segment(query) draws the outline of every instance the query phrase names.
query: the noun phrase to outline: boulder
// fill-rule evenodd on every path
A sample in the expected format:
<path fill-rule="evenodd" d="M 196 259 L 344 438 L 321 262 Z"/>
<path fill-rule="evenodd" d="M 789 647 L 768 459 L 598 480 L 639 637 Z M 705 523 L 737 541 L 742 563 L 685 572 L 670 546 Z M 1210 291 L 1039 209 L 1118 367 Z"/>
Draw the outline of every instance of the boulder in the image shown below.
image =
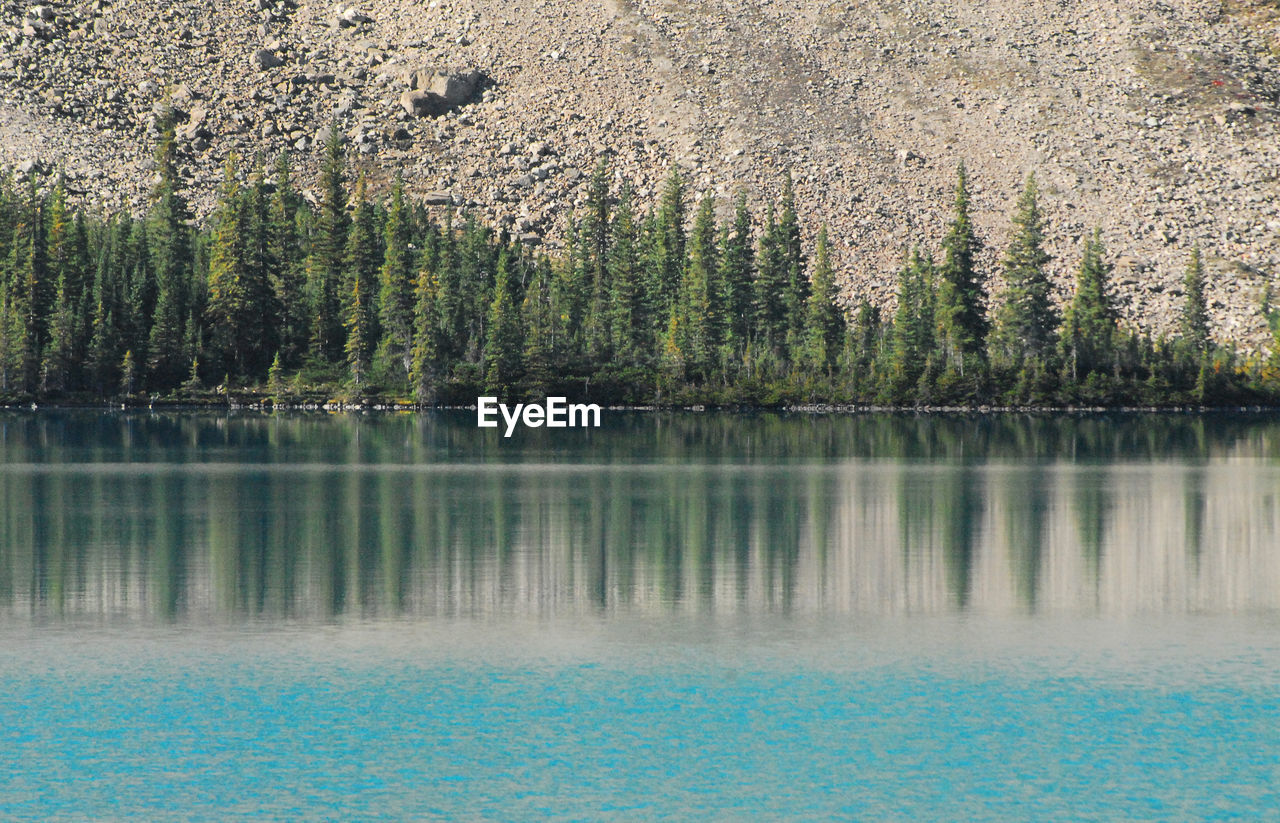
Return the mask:
<path fill-rule="evenodd" d="M 252 61 L 255 66 L 260 70 L 264 71 L 282 66 L 284 62 L 273 52 L 264 48 L 256 51 L 253 56 Z"/>
<path fill-rule="evenodd" d="M 483 73 L 473 68 L 456 70 L 444 71 L 425 69 L 413 72 L 408 77 L 410 89 L 429 92 L 443 99 L 450 108 L 465 105 L 471 101 L 484 77 Z"/>
<path fill-rule="evenodd" d="M 421 90 L 412 90 L 404 92 L 401 96 L 400 104 L 409 115 L 417 117 L 435 117 L 444 113 L 450 108 L 447 102 L 441 97 L 430 92 Z"/>

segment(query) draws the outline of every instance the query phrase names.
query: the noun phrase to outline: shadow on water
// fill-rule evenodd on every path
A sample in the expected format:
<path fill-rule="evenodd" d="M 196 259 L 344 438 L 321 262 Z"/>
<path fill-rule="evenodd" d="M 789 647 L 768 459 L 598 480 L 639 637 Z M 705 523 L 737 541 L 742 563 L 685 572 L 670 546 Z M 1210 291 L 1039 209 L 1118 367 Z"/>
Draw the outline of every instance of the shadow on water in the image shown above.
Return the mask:
<path fill-rule="evenodd" d="M 515 614 L 545 616 L 629 610 L 734 613 L 1139 613 L 1269 611 L 1280 606 L 1280 427 L 1270 417 L 1242 415 L 819 416 L 613 413 L 600 430 L 524 430 L 511 439 L 476 427 L 470 413 L 369 416 L 52 412 L 0 414 L 0 609 L 17 619 L 141 618 L 160 621 Z"/>

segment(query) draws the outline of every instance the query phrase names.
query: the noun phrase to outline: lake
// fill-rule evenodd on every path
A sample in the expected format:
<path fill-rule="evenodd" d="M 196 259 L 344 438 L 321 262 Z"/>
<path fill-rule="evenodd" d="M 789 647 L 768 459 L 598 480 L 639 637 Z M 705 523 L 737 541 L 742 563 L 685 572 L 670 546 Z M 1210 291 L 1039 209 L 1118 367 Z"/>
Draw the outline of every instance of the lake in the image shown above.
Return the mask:
<path fill-rule="evenodd" d="M 1047 819 L 1256 819 L 1280 816 L 1280 420 L 1260 415 L 752 415 L 606 412 L 602 429 L 477 430 L 473 413 L 355 415 L 69 411 L 0 412 L 0 767 L 0 818 L 11 819 Z"/>

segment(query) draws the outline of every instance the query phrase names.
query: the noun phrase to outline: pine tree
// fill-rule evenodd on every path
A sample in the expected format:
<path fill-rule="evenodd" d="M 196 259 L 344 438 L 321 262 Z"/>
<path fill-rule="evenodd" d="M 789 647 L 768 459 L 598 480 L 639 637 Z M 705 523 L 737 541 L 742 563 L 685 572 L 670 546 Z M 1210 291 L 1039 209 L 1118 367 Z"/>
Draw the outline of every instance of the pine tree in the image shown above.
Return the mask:
<path fill-rule="evenodd" d="M 1052 287 L 1046 267 L 1050 259 L 1043 247 L 1044 239 L 1043 219 L 1038 203 L 1038 190 L 1033 174 L 1028 179 L 1013 218 L 1014 234 L 1003 262 L 1005 288 L 997 314 L 992 343 L 993 357 L 1004 367 L 1017 372 L 1027 365 L 1032 371 L 1045 371 L 1044 360 L 1052 351 L 1058 322 L 1051 298 Z"/>
<path fill-rule="evenodd" d="M 414 349 L 410 375 L 410 382 L 418 403 L 434 403 L 437 397 L 441 379 L 442 348 L 440 344 L 441 320 L 439 279 L 429 267 L 425 266 L 419 273 L 415 293 Z"/>
<path fill-rule="evenodd" d="M 739 192 L 735 200 L 732 227 L 723 232 L 720 241 L 720 271 L 719 280 L 722 291 L 721 301 L 724 308 L 725 322 L 724 337 L 732 353 L 741 354 L 746 348 L 752 323 L 752 295 L 754 275 L 754 258 L 751 241 L 752 221 L 745 192 Z"/>
<path fill-rule="evenodd" d="M 545 256 L 538 260 L 530 279 L 521 308 L 526 333 L 523 354 L 525 383 L 529 396 L 545 396 L 552 380 L 552 369 L 556 350 L 557 324 L 552 298 L 552 283 L 554 276 L 550 262 Z M 616 254 L 621 246 L 615 243 L 613 248 Z M 621 281 L 614 280 L 615 285 Z"/>
<path fill-rule="evenodd" d="M 307 253 L 305 247 L 307 210 L 303 208 L 301 198 L 293 187 L 287 151 L 282 151 L 277 158 L 273 178 L 274 189 L 269 202 L 268 235 L 270 268 L 270 283 L 280 318 L 278 331 L 279 349 L 277 353 L 285 364 L 296 365 L 301 363 L 309 342 L 308 322 L 310 313 L 306 297 L 306 267 Z"/>
<path fill-rule="evenodd" d="M 511 256 L 505 249 L 499 256 L 493 301 L 490 307 L 485 350 L 485 390 L 499 397 L 510 396 L 521 377 L 521 359 L 523 344 L 523 335 L 515 295 L 516 285 L 511 275 Z"/>
<path fill-rule="evenodd" d="M 898 304 L 893 323 L 893 344 L 891 365 L 894 400 L 900 402 L 908 399 L 925 373 L 936 345 L 934 331 L 933 262 L 917 248 L 912 251 L 909 261 L 899 276 Z"/>
<path fill-rule="evenodd" d="M 1115 356 L 1114 347 L 1117 319 L 1107 294 L 1107 279 L 1110 268 L 1105 261 L 1105 249 L 1100 238 L 1100 231 L 1095 230 L 1093 236 L 1086 241 L 1074 297 L 1064 316 L 1062 340 L 1072 382 L 1082 381 L 1090 372 L 1106 373 L 1113 363 Z"/>
<path fill-rule="evenodd" d="M 787 251 L 772 204 L 767 209 L 763 232 L 760 238 L 753 295 L 754 330 L 752 336 L 759 346 L 779 355 L 781 347 L 785 341 L 787 322 L 785 297 L 787 280 Z"/>
<path fill-rule="evenodd" d="M 792 176 L 789 169 L 785 176 L 777 230 L 783 256 L 784 278 L 783 307 L 786 319 L 785 334 L 789 350 L 798 349 L 804 335 L 804 325 L 810 285 L 806 276 L 800 228 L 796 208 Z"/>
<path fill-rule="evenodd" d="M 1191 252 L 1184 279 L 1185 298 L 1180 321 L 1180 332 L 1184 340 L 1197 352 L 1206 352 L 1209 347 L 1210 338 L 1208 314 L 1205 296 L 1204 270 L 1200 247 L 1196 243 Z"/>
<path fill-rule="evenodd" d="M 152 206 L 147 218 L 147 245 L 150 270 L 153 274 L 155 299 L 147 345 L 149 381 L 153 388 L 166 389 L 176 386 L 185 374 L 187 362 L 184 357 L 185 321 L 189 314 L 189 293 L 192 253 L 190 233 L 187 225 L 190 215 L 187 204 L 181 193 L 181 180 L 177 167 L 176 119 L 172 109 L 166 109 L 158 121 L 160 137 L 156 152 L 159 180 L 152 197 Z"/>
<path fill-rule="evenodd" d="M 611 215 L 609 177 L 609 165 L 606 157 L 602 157 L 597 165 L 590 182 L 584 216 L 579 228 L 579 248 L 582 260 L 584 286 L 587 296 L 587 309 L 584 321 L 584 329 L 587 349 L 593 359 L 599 363 L 610 356 L 610 327 L 608 307 L 610 295 L 609 269 L 611 232 L 610 227 Z"/>
<path fill-rule="evenodd" d="M 714 201 L 709 192 L 701 200 L 688 243 L 688 255 L 679 298 L 675 309 L 681 334 L 679 342 L 685 357 L 686 367 L 692 375 L 705 378 L 714 365 L 714 356 L 719 346 L 721 319 L 718 284 L 716 280 L 718 271 Z"/>
<path fill-rule="evenodd" d="M 358 181 L 355 196 L 355 211 L 345 255 L 344 289 L 346 297 L 344 309 L 346 338 L 345 350 L 352 379 L 357 387 L 365 383 L 378 339 L 376 300 L 378 275 L 383 257 L 374 207 L 367 197 L 364 177 Z"/>
<path fill-rule="evenodd" d="M 407 377 L 412 365 L 415 260 L 411 248 L 411 210 L 404 196 L 403 178 L 397 174 L 387 215 L 384 236 L 385 254 L 380 276 L 379 315 L 384 336 L 383 348 L 390 360 L 399 366 Z"/>
<path fill-rule="evenodd" d="M 983 307 L 983 288 L 980 275 L 975 268 L 980 246 L 970 219 L 966 169 L 962 162 L 958 169 L 953 219 L 943 243 L 943 259 L 939 272 L 937 319 L 940 342 L 948 368 L 964 373 L 967 361 L 980 357 L 986 344 L 987 323 Z"/>
<path fill-rule="evenodd" d="M 648 274 L 648 313 L 651 318 L 665 320 L 671 316 L 671 311 L 678 297 L 684 269 L 686 252 L 685 213 L 686 209 L 684 183 L 678 166 L 673 166 L 662 192 L 652 231 L 653 242 L 650 247 L 650 258 L 647 262 Z"/>
<path fill-rule="evenodd" d="M 341 289 L 349 223 L 345 185 L 345 160 L 341 134 L 334 123 L 330 127 L 320 171 L 320 200 L 315 217 L 313 240 L 307 266 L 307 280 L 311 307 L 310 328 L 310 352 L 313 358 L 335 362 L 343 355 L 345 340 Z"/>
<path fill-rule="evenodd" d="M 808 366 L 821 372 L 830 372 L 839 352 L 841 339 L 844 335 L 844 317 L 837 303 L 837 290 L 830 262 L 827 229 L 825 225 L 820 228 L 816 243 L 814 271 L 806 314 L 806 361 Z"/>
<path fill-rule="evenodd" d="M 643 341 L 647 326 L 644 310 L 642 272 L 639 256 L 638 230 L 633 209 L 631 187 L 624 184 L 612 218 L 608 265 L 609 299 L 607 307 L 611 346 L 617 358 L 628 363 L 638 363 L 642 357 Z"/>

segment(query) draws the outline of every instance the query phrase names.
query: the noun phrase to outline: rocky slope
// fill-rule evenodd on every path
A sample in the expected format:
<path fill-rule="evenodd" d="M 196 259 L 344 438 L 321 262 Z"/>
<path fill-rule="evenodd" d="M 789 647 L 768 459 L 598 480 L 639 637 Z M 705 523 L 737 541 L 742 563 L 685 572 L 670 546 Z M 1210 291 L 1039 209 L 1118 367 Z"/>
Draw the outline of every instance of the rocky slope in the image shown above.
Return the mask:
<path fill-rule="evenodd" d="M 1055 0 L 823 2 L 819 0 L 522 0 L 365 0 L 358 6 L 266 0 L 98 0 L 39 4 L 0 2 L 0 163 L 27 169 L 64 169 L 72 187 L 109 208 L 143 203 L 150 180 L 153 115 L 167 98 L 187 115 L 181 133 L 197 208 L 207 210 L 226 152 L 292 151 L 302 180 L 311 181 L 317 136 L 335 120 L 376 182 L 400 169 L 416 194 L 469 206 L 488 218 L 554 246 L 600 155 L 651 199 L 672 163 L 680 164 L 698 191 L 712 188 L 725 202 L 741 184 L 759 201 L 775 195 L 784 169 L 792 168 L 807 225 L 830 224 L 847 292 L 892 302 L 893 272 L 905 244 L 940 240 L 958 161 L 967 163 L 975 184 L 975 219 L 993 262 L 1006 239 L 1009 209 L 1026 173 L 1036 171 L 1044 192 L 1056 276 L 1069 283 L 1084 234 L 1099 225 L 1114 260 L 1123 312 L 1158 332 L 1175 317 L 1183 264 L 1193 242 L 1202 244 L 1215 274 L 1209 293 L 1219 334 L 1250 343 L 1264 335 L 1256 304 L 1264 282 L 1280 272 L 1280 8 L 1271 0 Z M 435 105 L 432 71 L 471 66 L 484 76 L 463 105 Z"/>

